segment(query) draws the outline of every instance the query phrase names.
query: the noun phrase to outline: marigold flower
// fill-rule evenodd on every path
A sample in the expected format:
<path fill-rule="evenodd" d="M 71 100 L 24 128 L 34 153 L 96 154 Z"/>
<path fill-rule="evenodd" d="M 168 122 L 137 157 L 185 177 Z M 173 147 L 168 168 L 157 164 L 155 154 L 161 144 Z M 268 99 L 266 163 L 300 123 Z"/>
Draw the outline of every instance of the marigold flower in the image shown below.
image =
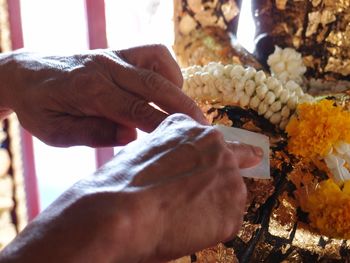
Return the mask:
<path fill-rule="evenodd" d="M 337 106 L 330 100 L 322 100 L 314 103 L 303 103 L 297 106 L 297 116 L 292 117 L 286 128 L 286 132 L 289 134 L 288 149 L 293 154 L 307 158 L 324 157 L 337 142 L 344 141 L 350 144 L 350 113 L 341 107 Z"/>
<path fill-rule="evenodd" d="M 321 234 L 332 237 L 350 239 L 350 181 L 345 182 L 343 188 L 340 188 L 333 180 L 329 179 L 320 183 L 314 192 L 311 193 L 308 198 L 305 205 L 303 205 L 305 212 L 309 212 L 309 219 L 311 223 L 311 226 L 319 230 Z"/>

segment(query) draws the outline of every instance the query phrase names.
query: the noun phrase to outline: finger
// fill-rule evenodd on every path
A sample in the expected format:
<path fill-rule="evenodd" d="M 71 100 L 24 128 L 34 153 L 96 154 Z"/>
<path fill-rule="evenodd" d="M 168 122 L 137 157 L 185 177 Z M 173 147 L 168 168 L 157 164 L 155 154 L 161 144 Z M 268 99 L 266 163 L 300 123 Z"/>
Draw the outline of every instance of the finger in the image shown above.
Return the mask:
<path fill-rule="evenodd" d="M 161 45 L 147 45 L 149 46 L 136 47 L 124 50 L 119 51 L 119 54 L 130 64 L 135 66 L 139 68 L 147 69 L 155 72 L 161 75 L 165 78 L 169 80 L 178 87 L 181 88 L 183 83 L 183 79 L 180 68 L 177 63 L 174 59 L 169 51 L 165 46 Z"/>
<path fill-rule="evenodd" d="M 149 70 L 135 68 L 133 65 L 126 65 L 123 67 L 119 66 L 113 70 L 111 70 L 113 79 L 116 84 L 124 89 L 125 91 L 133 93 L 137 95 L 146 101 L 154 103 L 169 114 L 178 113 L 183 113 L 188 115 L 200 123 L 207 125 L 208 124 L 202 112 L 193 100 L 187 96 L 171 82 L 159 74 Z"/>
<path fill-rule="evenodd" d="M 183 113 L 188 115 L 200 123 L 207 125 L 209 124 L 201 111 L 194 101 L 184 94 L 176 84 L 182 85 L 182 75 L 178 66 L 165 47 L 158 45 L 153 45 L 115 52 L 116 57 L 113 59 L 118 63 L 111 63 L 111 68 L 110 72 L 114 82 L 126 90 L 134 93 L 149 102 L 153 102 L 163 110 L 170 114 L 175 113 Z M 120 61 L 120 57 L 125 60 L 121 65 Z M 180 75 L 181 81 L 176 80 Z M 163 50 L 161 53 L 154 50 Z M 152 58 L 154 54 L 158 55 Z M 131 64 L 132 63 L 136 64 L 136 66 Z"/>
<path fill-rule="evenodd" d="M 263 152 L 261 148 L 246 144 L 237 142 L 227 142 L 227 145 L 229 148 L 233 153 L 234 154 L 232 158 L 234 158 L 237 163 L 239 168 L 247 168 L 252 167 L 258 164 L 259 164 L 262 159 L 263 155 Z"/>
<path fill-rule="evenodd" d="M 117 123 L 130 127 L 136 127 L 146 132 L 150 132 L 154 130 L 168 115 L 160 110 L 156 109 L 143 100 L 131 93 L 129 93 L 121 89 L 113 89 L 111 93 L 107 93 L 102 95 L 99 100 L 95 101 L 101 115 Z"/>
<path fill-rule="evenodd" d="M 187 115 L 179 113 L 169 115 L 157 128 L 154 132 L 155 135 L 158 131 L 158 133 L 163 134 L 167 134 L 166 138 L 163 139 L 167 140 L 174 136 L 178 137 L 179 135 L 184 137 L 191 136 L 189 137 L 195 136 L 202 132 L 204 128 L 208 128 L 208 127 L 200 125 L 193 119 Z"/>
<path fill-rule="evenodd" d="M 135 129 L 114 123 L 114 122 L 101 118 L 93 117 L 79 117 L 63 116 L 57 119 L 58 127 L 57 125 L 53 131 L 48 133 L 43 140 L 50 145 L 61 147 L 65 147 L 79 145 L 84 145 L 92 147 L 96 147 L 119 146 L 124 145 L 136 139 L 137 135 Z"/>

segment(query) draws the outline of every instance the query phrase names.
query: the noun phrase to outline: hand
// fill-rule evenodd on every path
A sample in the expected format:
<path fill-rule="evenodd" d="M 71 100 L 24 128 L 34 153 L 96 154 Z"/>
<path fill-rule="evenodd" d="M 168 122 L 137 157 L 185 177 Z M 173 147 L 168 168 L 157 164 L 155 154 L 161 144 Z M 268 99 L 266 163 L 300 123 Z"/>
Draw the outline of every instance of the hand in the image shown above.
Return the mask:
<path fill-rule="evenodd" d="M 239 169 L 256 165 L 261 160 L 262 150 L 247 145 L 225 142 L 220 132 L 211 127 L 198 124 L 185 115 L 178 114 L 169 117 L 147 138 L 142 141 L 136 141 L 128 145 L 110 162 L 92 176 L 78 183 L 32 222 L 2 254 L 2 259 L 9 260 L 5 262 L 75 262 L 161 262 L 189 254 L 233 237 L 239 230 L 244 212 L 246 196 L 246 189 L 242 178 L 239 174 Z"/>
<path fill-rule="evenodd" d="M 82 55 L 48 57 L 23 52 L 11 53 L 0 58 L 0 80 L 3 84 L 0 88 L 0 106 L 4 113 L 8 113 L 10 109 L 16 112 L 23 127 L 48 144 L 56 146 L 86 145 L 91 146 L 110 146 L 123 145 L 137 138 L 135 128 L 148 132 L 156 128 L 169 114 L 180 112 L 185 113 L 200 122 L 205 123 L 202 113 L 192 100 L 181 91 L 182 83 L 182 76 L 178 66 L 165 47 L 157 45 L 134 48 L 120 51 L 104 50 L 95 50 Z M 156 104 L 161 110 L 151 107 L 150 102 Z"/>

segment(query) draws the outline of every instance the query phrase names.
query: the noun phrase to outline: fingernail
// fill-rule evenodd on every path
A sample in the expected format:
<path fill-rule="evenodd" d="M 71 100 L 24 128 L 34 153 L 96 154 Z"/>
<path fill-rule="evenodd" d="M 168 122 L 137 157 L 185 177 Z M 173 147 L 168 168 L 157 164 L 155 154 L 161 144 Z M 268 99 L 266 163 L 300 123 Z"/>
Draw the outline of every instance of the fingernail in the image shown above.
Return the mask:
<path fill-rule="evenodd" d="M 253 151 L 256 156 L 261 157 L 262 157 L 264 153 L 262 149 L 260 147 L 252 146 Z"/>

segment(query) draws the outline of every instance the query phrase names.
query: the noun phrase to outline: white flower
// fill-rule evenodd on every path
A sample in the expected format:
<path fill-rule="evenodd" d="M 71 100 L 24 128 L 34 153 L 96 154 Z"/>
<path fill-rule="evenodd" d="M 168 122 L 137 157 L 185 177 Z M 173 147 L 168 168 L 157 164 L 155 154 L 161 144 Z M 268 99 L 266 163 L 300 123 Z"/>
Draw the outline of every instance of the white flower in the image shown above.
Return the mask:
<path fill-rule="evenodd" d="M 281 49 L 281 48 L 275 45 L 275 49 L 274 53 L 269 56 L 267 62 L 270 67 L 270 70 L 273 76 L 285 83 L 291 80 L 295 81 L 296 83 L 301 84 L 303 76 L 306 71 L 306 68 L 303 62 L 301 54 L 294 49 L 290 48 Z"/>

